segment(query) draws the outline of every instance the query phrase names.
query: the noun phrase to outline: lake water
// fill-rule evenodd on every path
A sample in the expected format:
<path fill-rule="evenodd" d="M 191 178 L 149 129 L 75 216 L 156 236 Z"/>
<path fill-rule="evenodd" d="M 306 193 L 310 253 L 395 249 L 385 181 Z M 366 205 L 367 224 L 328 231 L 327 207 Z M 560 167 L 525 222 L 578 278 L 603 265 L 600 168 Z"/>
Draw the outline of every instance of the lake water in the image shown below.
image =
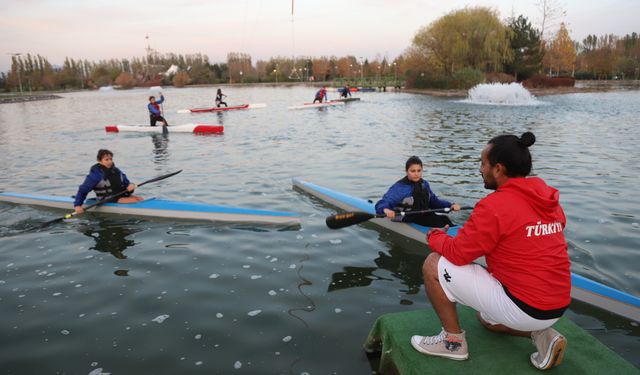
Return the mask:
<path fill-rule="evenodd" d="M 377 200 L 392 183 L 403 176 L 405 159 L 415 153 L 425 162 L 425 176 L 439 196 L 470 206 L 487 194 L 478 171 L 480 150 L 490 138 L 504 132 L 534 131 L 538 142 L 533 146 L 534 172 L 559 189 L 568 220 L 566 233 L 574 272 L 637 296 L 640 292 L 637 258 L 640 251 L 639 146 L 640 91 L 546 96 L 538 106 L 485 106 L 448 99 L 400 93 L 364 93 L 361 101 L 334 108 L 288 111 L 286 107 L 311 101 L 316 88 L 299 87 L 224 87 L 228 104 L 266 103 L 268 108 L 219 114 L 176 114 L 179 109 L 212 104 L 215 88 L 166 89 L 164 111 L 171 124 L 195 122 L 224 124 L 225 134 L 206 136 L 187 134 L 152 135 L 104 133 L 105 124 L 147 124 L 147 90 L 69 93 L 58 100 L 0 105 L 1 190 L 72 196 L 91 166 L 100 147 L 114 151 L 116 164 L 136 183 L 183 168 L 181 175 L 139 188 L 137 195 L 301 213 L 302 228 L 283 230 L 88 214 L 43 230 L 24 233 L 24 229 L 61 215 L 59 211 L 0 203 L 0 370 L 7 374 L 227 374 L 231 373 L 318 374 L 368 374 L 373 370 L 361 347 L 375 319 L 381 314 L 429 308 L 419 273 L 427 247 L 366 225 L 330 231 L 323 220 L 336 210 L 291 188 L 291 178 L 296 176 L 358 197 Z M 634 323 L 580 303 L 573 303 L 567 316 L 640 368 L 640 328 Z M 455 213 L 451 219 L 463 223 L 469 213 Z"/>

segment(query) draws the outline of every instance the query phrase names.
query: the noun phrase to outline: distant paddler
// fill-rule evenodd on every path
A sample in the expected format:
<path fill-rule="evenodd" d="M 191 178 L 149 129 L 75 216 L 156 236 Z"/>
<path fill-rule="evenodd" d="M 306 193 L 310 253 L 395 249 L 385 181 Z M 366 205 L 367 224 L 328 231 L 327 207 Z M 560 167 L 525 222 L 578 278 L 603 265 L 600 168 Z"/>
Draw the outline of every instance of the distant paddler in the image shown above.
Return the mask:
<path fill-rule="evenodd" d="M 222 99 L 226 97 L 225 93 L 224 95 L 219 87 L 217 90 L 215 101 L 215 104 L 217 108 L 220 108 L 223 103 L 225 107 L 228 107 L 227 103 L 223 101 L 224 100 Z"/>
<path fill-rule="evenodd" d="M 164 102 L 164 98 L 161 92 L 160 95 L 160 100 L 156 101 L 155 96 L 150 96 L 149 99 L 148 109 L 150 117 L 150 126 L 156 126 L 156 122 L 160 121 L 165 126 L 169 126 L 167 122 L 164 118 L 161 109 L 160 105 Z"/>
<path fill-rule="evenodd" d="M 316 92 L 315 97 L 313 102 L 314 104 L 318 101 L 321 103 L 323 103 L 323 99 L 325 101 L 327 101 L 327 93 L 326 86 L 323 85 L 321 89 Z"/>
<path fill-rule="evenodd" d="M 83 182 L 79 187 L 75 197 L 74 206 L 76 214 L 82 214 L 84 211 L 83 204 L 88 194 L 93 190 L 96 194 L 98 201 L 114 195 L 120 195 L 116 203 L 135 203 L 144 200 L 142 197 L 131 195 L 137 186 L 130 182 L 126 175 L 118 168 L 114 165 L 112 152 L 106 149 L 99 149 L 97 156 L 97 163 L 91 167 L 90 171 Z"/>
<path fill-rule="evenodd" d="M 342 88 L 340 97 L 343 98 L 347 98 L 347 94 L 349 98 L 350 97 L 352 96 L 350 88 L 351 87 L 347 84 Z"/>

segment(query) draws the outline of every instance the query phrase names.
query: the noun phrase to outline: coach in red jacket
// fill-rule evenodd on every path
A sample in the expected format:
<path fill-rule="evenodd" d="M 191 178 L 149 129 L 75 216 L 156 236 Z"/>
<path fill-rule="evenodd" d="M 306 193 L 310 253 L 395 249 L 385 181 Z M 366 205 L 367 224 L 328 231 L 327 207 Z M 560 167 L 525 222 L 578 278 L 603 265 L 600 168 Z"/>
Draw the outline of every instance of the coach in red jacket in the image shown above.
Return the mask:
<path fill-rule="evenodd" d="M 532 165 L 529 147 L 535 143 L 535 136 L 528 131 L 520 137 L 513 135 L 502 135 L 491 139 L 482 151 L 480 170 L 486 189 L 496 190 L 478 202 L 470 218 L 454 238 L 448 235 L 445 230 L 433 229 L 427 234 L 429 245 L 433 252 L 427 258 L 423 266 L 423 275 L 428 297 L 441 321 L 443 329 L 438 336 L 412 336 L 411 343 L 415 349 L 425 354 L 460 360 L 468 359 L 468 350 L 464 332 L 461 328 L 456 313 L 456 302 L 475 308 L 484 326 L 493 331 L 531 337 L 537 349 L 530 357 L 531 363 L 542 371 L 561 363 L 567 340 L 551 327 L 562 315 L 570 303 L 571 275 L 566 242 L 563 235 L 566 219 L 559 202 L 559 192 L 537 177 L 529 177 Z M 487 268 L 470 263 L 483 255 L 486 260 Z"/>

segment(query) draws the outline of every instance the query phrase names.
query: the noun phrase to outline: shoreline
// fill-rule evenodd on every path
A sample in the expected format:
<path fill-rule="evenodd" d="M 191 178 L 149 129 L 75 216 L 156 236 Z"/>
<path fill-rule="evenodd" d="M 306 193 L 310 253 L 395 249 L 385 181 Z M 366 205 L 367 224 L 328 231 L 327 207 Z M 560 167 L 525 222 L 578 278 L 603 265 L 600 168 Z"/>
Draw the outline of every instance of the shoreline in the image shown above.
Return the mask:
<path fill-rule="evenodd" d="M 35 95 L 28 95 L 6 96 L 0 96 L 0 104 L 17 103 L 29 102 L 36 101 L 46 100 L 61 99 L 62 97 L 57 95 L 51 94 L 37 94 Z"/>
<path fill-rule="evenodd" d="M 598 81 L 584 80 L 576 81 L 575 86 L 571 87 L 537 88 L 527 89 L 533 96 L 561 95 L 566 94 L 623 91 L 640 90 L 640 80 L 629 80 L 625 81 L 617 80 L 604 80 Z M 278 83 L 272 82 L 232 83 L 206 84 L 189 85 L 183 88 L 198 87 L 221 87 L 244 86 L 282 87 L 301 86 L 317 87 L 326 86 L 329 88 L 334 88 L 331 81 L 317 81 L 313 82 L 282 82 Z M 399 91 L 392 88 L 384 92 L 400 92 L 438 97 L 457 98 L 464 98 L 468 96 L 468 90 L 458 89 L 428 89 L 406 88 L 402 87 Z M 0 94 L 0 104 L 17 103 L 45 100 L 60 99 L 64 97 L 55 94 L 47 93 L 40 94 L 18 95 L 4 95 Z M 77 90 L 69 90 L 64 92 L 98 91 L 97 90 L 79 89 Z M 131 89 L 143 89 L 147 87 L 134 87 Z M 173 86 L 164 86 L 164 88 L 177 88 Z M 376 90 L 376 92 L 383 92 L 383 91 Z"/>
<path fill-rule="evenodd" d="M 557 95 L 579 93 L 607 92 L 616 91 L 621 91 L 640 90 L 640 80 L 626 81 L 607 80 L 607 81 L 583 81 L 576 81 L 576 85 L 572 87 L 536 88 L 527 89 L 532 95 L 537 96 Z M 412 89 L 402 88 L 402 92 L 440 97 L 467 97 L 468 90 L 427 89 Z"/>

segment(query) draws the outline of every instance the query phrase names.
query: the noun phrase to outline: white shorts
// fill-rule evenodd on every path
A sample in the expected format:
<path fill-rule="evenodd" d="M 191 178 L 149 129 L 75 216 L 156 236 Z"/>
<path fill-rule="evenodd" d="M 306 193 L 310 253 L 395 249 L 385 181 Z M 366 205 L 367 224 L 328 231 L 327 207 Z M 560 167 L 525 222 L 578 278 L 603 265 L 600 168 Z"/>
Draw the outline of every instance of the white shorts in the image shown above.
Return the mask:
<path fill-rule="evenodd" d="M 507 296 L 501 283 L 496 279 L 483 267 L 477 264 L 471 264 L 463 266 L 457 266 L 453 264 L 444 257 L 440 257 L 438 264 L 438 275 L 440 284 L 449 300 L 468 306 L 480 312 L 482 319 L 491 324 L 501 324 L 513 329 L 521 331 L 535 331 L 544 329 L 553 325 L 559 318 L 544 320 L 535 319 L 524 312 Z"/>

